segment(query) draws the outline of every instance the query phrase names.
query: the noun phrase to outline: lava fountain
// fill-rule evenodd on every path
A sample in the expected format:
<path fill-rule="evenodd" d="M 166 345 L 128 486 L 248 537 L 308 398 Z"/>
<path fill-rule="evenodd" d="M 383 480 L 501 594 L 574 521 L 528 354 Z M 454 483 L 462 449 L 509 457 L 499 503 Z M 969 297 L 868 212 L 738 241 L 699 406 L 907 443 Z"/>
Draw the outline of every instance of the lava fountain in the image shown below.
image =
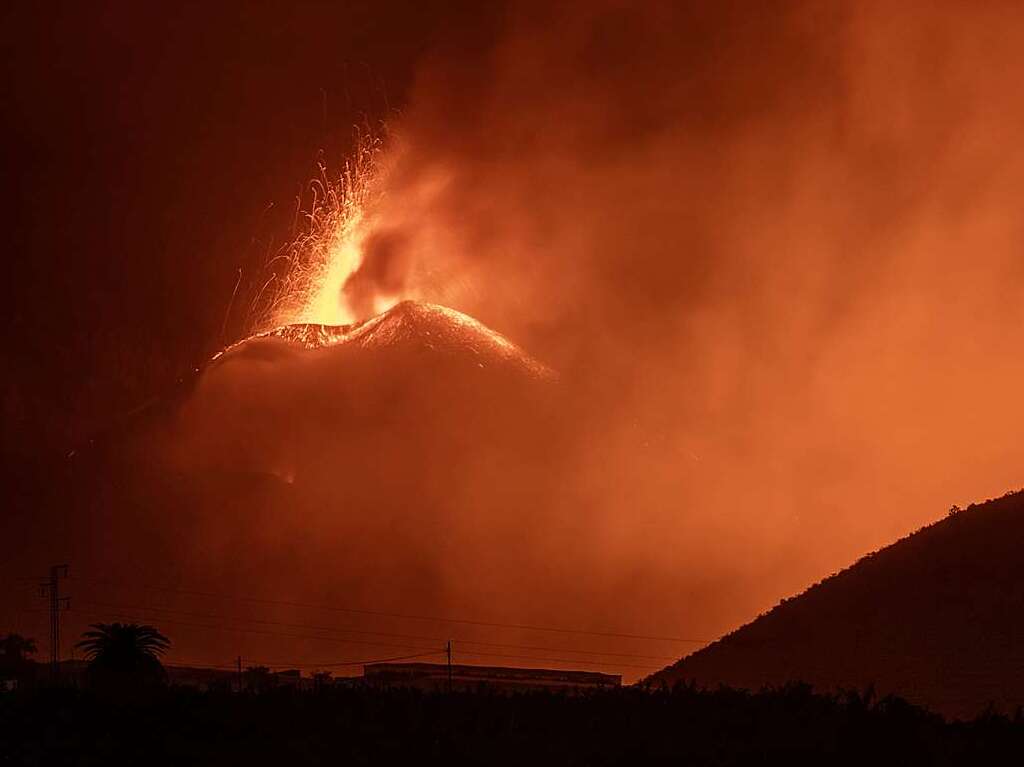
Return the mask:
<path fill-rule="evenodd" d="M 308 211 L 296 213 L 296 225 L 302 217 L 306 220 L 284 256 L 289 263 L 289 271 L 271 306 L 269 320 L 271 328 L 297 324 L 332 326 L 348 325 L 366 317 L 358 315 L 346 293 L 346 285 L 363 263 L 365 242 L 372 226 L 371 208 L 382 193 L 380 165 L 385 146 L 379 137 L 358 140 L 355 155 L 346 162 L 340 178 L 330 178 L 324 165 L 320 167 L 320 176 L 311 183 L 312 199 Z M 397 303 L 403 295 L 378 295 L 373 298 L 372 314 L 379 314 Z"/>
<path fill-rule="evenodd" d="M 500 334 L 464 313 L 422 299 L 405 261 L 392 261 L 393 276 L 379 270 L 383 243 L 395 216 L 391 206 L 381 205 L 387 186 L 382 141 L 364 139 L 338 179 L 331 179 L 323 168 L 312 185 L 313 197 L 302 228 L 286 254 L 290 269 L 271 307 L 264 327 L 218 353 L 202 371 L 180 417 L 179 463 L 186 466 L 218 466 L 272 474 L 290 482 L 322 473 L 325 486 L 344 469 L 360 465 L 406 466 L 401 473 L 408 477 L 424 450 L 436 456 L 449 455 L 438 466 L 457 466 L 463 446 L 495 443 L 497 434 L 510 434 L 509 445 L 536 436 L 523 429 L 528 414 L 538 415 L 557 375 Z M 369 467 L 356 474 L 369 477 Z"/>

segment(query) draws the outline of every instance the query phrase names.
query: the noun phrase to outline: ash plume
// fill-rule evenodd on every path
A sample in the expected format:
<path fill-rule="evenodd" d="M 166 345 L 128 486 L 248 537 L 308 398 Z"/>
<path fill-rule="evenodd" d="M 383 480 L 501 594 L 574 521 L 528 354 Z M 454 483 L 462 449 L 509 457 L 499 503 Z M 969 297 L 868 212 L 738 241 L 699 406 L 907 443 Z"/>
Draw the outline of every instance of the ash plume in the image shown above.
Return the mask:
<path fill-rule="evenodd" d="M 371 202 L 361 211 L 358 266 L 336 290 L 343 323 L 376 315 L 381 303 L 408 298 L 384 316 L 412 328 L 413 347 L 349 344 L 312 351 L 279 339 L 254 339 L 205 370 L 157 439 L 175 478 L 127 494 L 128 519 L 147 531 L 133 538 L 177 563 L 172 576 L 184 583 L 220 578 L 231 588 L 287 599 L 383 606 L 389 610 L 713 638 L 862 554 L 942 515 L 951 504 L 995 496 L 1021 484 L 1024 285 L 1018 194 L 1023 185 L 1024 108 L 1013 99 L 1024 46 L 1024 15 L 1001 5 L 855 3 L 597 3 L 526 5 L 497 10 L 486 34 L 456 26 L 420 65 L 417 81 L 382 153 Z M 435 304 L 463 312 L 517 344 L 519 364 L 502 366 L 462 345 L 450 356 L 416 307 Z M 558 379 L 522 376 L 534 364 L 551 367 Z M 99 494 L 89 520 L 111 507 Z"/>
<path fill-rule="evenodd" d="M 607 572 L 645 573 L 645 608 L 708 631 L 768 606 L 774 598 L 941 514 L 951 503 L 996 495 L 1020 483 L 1018 392 L 1024 372 L 1017 350 L 1024 325 L 1024 286 L 1015 195 L 1024 178 L 1016 158 L 1024 113 L 1010 98 L 1024 34 L 1022 17 L 1006 6 L 778 3 L 569 4 L 509 12 L 504 37 L 483 52 L 452 45 L 424 65 L 385 165 L 382 199 L 367 216 L 381 248 L 370 248 L 349 289 L 364 302 L 378 290 L 437 301 L 479 317 L 561 371 L 570 394 L 563 413 L 578 447 L 563 463 L 564 491 L 603 543 Z"/>

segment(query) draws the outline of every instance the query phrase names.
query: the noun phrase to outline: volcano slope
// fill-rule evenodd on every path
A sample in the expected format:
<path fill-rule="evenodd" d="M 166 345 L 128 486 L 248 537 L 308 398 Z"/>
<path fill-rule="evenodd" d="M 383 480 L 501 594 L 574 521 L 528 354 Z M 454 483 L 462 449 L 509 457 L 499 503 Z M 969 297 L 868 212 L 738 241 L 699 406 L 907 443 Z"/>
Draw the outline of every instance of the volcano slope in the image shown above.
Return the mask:
<path fill-rule="evenodd" d="M 171 459 L 184 466 L 224 466 L 271 473 L 288 481 L 327 470 L 329 479 L 337 482 L 339 466 L 367 481 L 385 471 L 387 484 L 416 474 L 445 457 L 446 474 L 487 445 L 533 450 L 538 446 L 522 444 L 520 437 L 536 437 L 523 421 L 523 411 L 539 414 L 555 375 L 504 338 L 464 314 L 436 305 L 406 301 L 367 321 L 348 326 L 290 325 L 243 341 L 215 357 L 201 375 L 173 423 L 172 443 L 179 450 Z"/>
<path fill-rule="evenodd" d="M 1024 702 L 1024 540 L 1024 491 L 961 510 L 859 561 L 849 568 L 780 603 L 768 613 L 649 678 L 655 684 L 689 681 L 711 686 L 721 684 L 753 689 L 800 679 L 822 689 L 874 687 L 877 694 L 895 693 L 951 717 L 972 717 L 991 704 L 1010 713 Z"/>
<path fill-rule="evenodd" d="M 241 342 L 213 359 L 191 380 L 113 434 L 70 457 L 3 468 L 7 512 L 0 519 L 0 540 L 17 541 L 3 561 L 4 570 L 20 574 L 42 572 L 53 562 L 70 562 L 73 573 L 99 575 L 114 585 L 92 589 L 92 596 L 111 605 L 150 606 L 157 600 L 132 584 L 176 584 L 273 599 L 329 604 L 360 604 L 397 612 L 492 614 L 496 594 L 505 595 L 503 615 L 550 620 L 565 598 L 530 599 L 525 574 L 546 568 L 545 537 L 564 535 L 550 524 L 551 459 L 561 451 L 557 429 L 552 428 L 552 400 L 558 387 L 553 373 L 507 340 L 464 315 L 431 304 L 403 303 L 364 323 L 348 327 L 292 326 Z M 166 624 L 186 658 L 234 657 L 237 638 L 175 627 L 156 615 L 110 615 L 86 606 L 92 587 L 81 581 L 66 631 L 70 637 L 89 619 L 140 618 Z M 273 645 L 269 638 L 249 651 L 254 658 L 331 658 L 330 645 L 301 649 L 292 638 Z M 165 608 L 205 613 L 194 598 L 163 593 L 158 602 Z M 358 657 L 400 656 L 404 648 L 356 648 L 347 650 Z M 285 610 L 266 607 L 259 618 L 297 620 Z M 33 608 L 32 594 L 18 608 Z"/>

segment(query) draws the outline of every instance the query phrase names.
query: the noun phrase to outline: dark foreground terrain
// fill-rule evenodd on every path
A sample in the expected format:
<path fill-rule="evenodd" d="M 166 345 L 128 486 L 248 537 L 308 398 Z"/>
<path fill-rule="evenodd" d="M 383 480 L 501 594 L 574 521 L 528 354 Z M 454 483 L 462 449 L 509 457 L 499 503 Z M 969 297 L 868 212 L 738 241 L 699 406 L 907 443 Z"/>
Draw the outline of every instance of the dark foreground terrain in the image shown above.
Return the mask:
<path fill-rule="evenodd" d="M 102 700 L 78 690 L 46 690 L 0 694 L 0 765 L 260 765 L 437 763 L 494 765 L 691 764 L 846 764 L 991 764 L 1024 753 L 1024 719 L 991 714 L 969 722 L 949 722 L 896 698 L 873 701 L 870 695 L 819 696 L 801 685 L 751 694 L 724 689 L 705 691 L 679 686 L 671 690 L 622 689 L 574 695 L 543 693 L 504 695 L 458 693 L 447 695 L 405 690 L 376 691 L 364 688 L 344 688 L 304 693 L 281 689 L 260 695 L 168 690 L 132 704 Z"/>
<path fill-rule="evenodd" d="M 806 680 L 818 689 L 862 689 L 870 684 L 881 694 L 894 694 L 950 717 L 970 718 L 991 704 L 1009 712 L 1024 704 L 1024 593 L 1024 559 L 1020 555 L 1020 543 L 1024 538 L 1024 492 L 1017 492 L 960 510 L 953 508 L 947 517 L 864 558 L 852 566 L 782 603 L 766 614 L 651 677 L 654 684 L 696 681 L 700 686 L 757 689 L 795 679 Z"/>

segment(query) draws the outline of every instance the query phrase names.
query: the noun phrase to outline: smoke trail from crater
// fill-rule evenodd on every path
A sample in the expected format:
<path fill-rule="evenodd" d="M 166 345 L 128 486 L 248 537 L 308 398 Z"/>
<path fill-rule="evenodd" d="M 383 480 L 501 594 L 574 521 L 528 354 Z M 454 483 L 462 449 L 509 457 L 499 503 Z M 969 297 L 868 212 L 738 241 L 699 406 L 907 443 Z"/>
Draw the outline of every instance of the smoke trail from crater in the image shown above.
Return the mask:
<path fill-rule="evenodd" d="M 184 453 L 295 477 L 288 501 L 267 515 L 267 537 L 296 541 L 268 589 L 302 582 L 308 563 L 331 563 L 326 592 L 403 608 L 493 615 L 506 619 L 713 637 L 862 554 L 963 503 L 1019 487 L 1024 279 L 1017 194 L 1024 184 L 1017 148 L 1024 137 L 1024 108 L 1011 99 L 1024 45 L 1024 21 L 1010 9 L 956 5 L 683 3 L 635 5 L 609 2 L 511 10 L 496 43 L 454 38 L 428 58 L 379 164 L 374 197 L 361 209 L 356 267 L 333 288 L 347 319 L 362 319 L 401 298 L 425 299 L 463 311 L 504 334 L 562 374 L 540 405 L 496 385 L 448 387 L 426 367 L 359 358 L 256 354 L 207 374 L 188 405 L 209 437 L 183 436 Z"/>
<path fill-rule="evenodd" d="M 656 569 L 685 592 L 691 569 L 715 575 L 740 607 L 726 609 L 732 620 L 965 501 L 998 494 L 1021 483 L 1017 394 L 1024 372 L 1017 349 L 1024 326 L 1024 272 L 1016 198 L 1024 177 L 1018 154 L 1024 110 L 1010 98 L 1021 59 L 1024 20 L 1004 6 L 781 3 L 653 3 L 642 6 L 610 2 L 510 11 L 505 36 L 483 51 L 452 45 L 425 63 L 410 104 L 397 124 L 360 267 L 347 289 L 367 306 L 378 293 L 428 298 L 461 309 L 502 331 L 566 374 L 583 447 L 568 460 L 566 483 L 606 541 L 609 567 Z M 674 610 L 669 587 L 657 608 Z"/>

